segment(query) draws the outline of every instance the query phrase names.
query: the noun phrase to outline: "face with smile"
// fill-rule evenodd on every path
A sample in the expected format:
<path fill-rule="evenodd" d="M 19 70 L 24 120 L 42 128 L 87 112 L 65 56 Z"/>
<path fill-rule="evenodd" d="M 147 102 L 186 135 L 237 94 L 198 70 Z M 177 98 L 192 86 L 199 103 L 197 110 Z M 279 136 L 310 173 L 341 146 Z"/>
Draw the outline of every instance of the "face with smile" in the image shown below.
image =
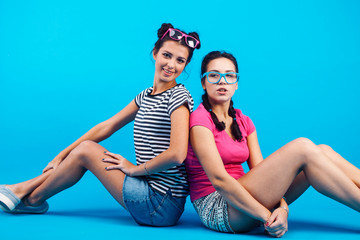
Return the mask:
<path fill-rule="evenodd" d="M 205 76 L 202 80 L 202 85 L 203 89 L 207 91 L 208 97 L 211 104 L 221 104 L 229 102 L 234 94 L 238 87 L 238 83 L 234 84 L 227 84 L 223 76 L 217 84 L 209 83 Z M 207 72 L 217 72 L 221 73 L 236 72 L 236 68 L 232 61 L 226 58 L 222 57 L 210 61 L 207 66 Z"/>
<path fill-rule="evenodd" d="M 188 49 L 177 41 L 170 41 L 163 42 L 163 45 L 156 54 L 153 51 L 153 55 L 155 62 L 155 80 L 154 84 L 159 83 L 163 83 L 175 85 L 176 83 L 176 79 L 182 72 L 187 64 L 187 60 L 189 53 Z"/>

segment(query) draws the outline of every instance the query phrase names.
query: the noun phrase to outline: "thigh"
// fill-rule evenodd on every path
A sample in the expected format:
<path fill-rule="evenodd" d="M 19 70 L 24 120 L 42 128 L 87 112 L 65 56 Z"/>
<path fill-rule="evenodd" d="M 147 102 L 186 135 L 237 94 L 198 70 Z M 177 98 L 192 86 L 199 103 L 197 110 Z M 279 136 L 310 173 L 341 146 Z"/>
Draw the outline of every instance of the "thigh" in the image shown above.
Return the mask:
<path fill-rule="evenodd" d="M 301 158 L 305 157 L 300 152 L 305 151 L 304 147 L 312 147 L 313 143 L 305 139 L 297 139 L 287 144 L 272 154 L 242 177 L 238 181 L 256 200 L 269 209 L 271 209 L 276 205 L 285 194 L 296 177 L 301 171 L 303 162 Z M 234 231 L 248 231 L 259 223 L 247 215 L 229 205 L 229 221 Z"/>
<path fill-rule="evenodd" d="M 318 145 L 318 146 L 331 161 L 338 167 L 359 187 L 360 187 L 360 172 L 359 168 L 358 168 L 345 159 L 339 154 L 333 150 L 330 146 L 322 144 Z"/>
<path fill-rule="evenodd" d="M 304 165 L 304 155 L 301 155 L 303 146 L 303 140 L 299 139 L 291 142 L 276 151 L 253 168 L 246 174 L 237 181 L 257 200 L 266 207 L 270 209 L 274 207 L 285 194 L 288 189 L 293 182 L 297 175 L 301 172 Z"/>

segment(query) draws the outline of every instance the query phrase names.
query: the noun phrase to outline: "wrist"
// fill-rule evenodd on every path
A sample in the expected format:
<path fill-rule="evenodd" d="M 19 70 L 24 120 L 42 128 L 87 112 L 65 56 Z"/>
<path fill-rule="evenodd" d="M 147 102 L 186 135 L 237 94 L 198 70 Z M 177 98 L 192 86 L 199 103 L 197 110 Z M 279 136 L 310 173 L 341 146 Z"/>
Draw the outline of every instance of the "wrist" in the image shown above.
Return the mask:
<path fill-rule="evenodd" d="M 259 219 L 257 220 L 259 220 L 264 224 L 266 224 L 268 220 L 271 216 L 271 212 L 269 211 L 267 212 Z"/>
<path fill-rule="evenodd" d="M 66 155 L 61 153 L 58 154 L 58 155 L 54 157 L 54 160 L 62 162 L 61 161 L 66 158 Z"/>
<path fill-rule="evenodd" d="M 150 175 L 149 171 L 147 167 L 147 162 L 146 162 L 142 165 L 144 165 L 144 175 Z"/>
<path fill-rule="evenodd" d="M 287 215 L 288 217 L 289 215 L 289 211 L 288 207 L 282 206 L 277 207 L 283 209 L 286 211 Z"/>
<path fill-rule="evenodd" d="M 127 175 L 131 177 L 140 176 L 142 175 L 142 172 L 141 165 L 134 165 L 134 166 L 130 168 L 128 173 Z"/>

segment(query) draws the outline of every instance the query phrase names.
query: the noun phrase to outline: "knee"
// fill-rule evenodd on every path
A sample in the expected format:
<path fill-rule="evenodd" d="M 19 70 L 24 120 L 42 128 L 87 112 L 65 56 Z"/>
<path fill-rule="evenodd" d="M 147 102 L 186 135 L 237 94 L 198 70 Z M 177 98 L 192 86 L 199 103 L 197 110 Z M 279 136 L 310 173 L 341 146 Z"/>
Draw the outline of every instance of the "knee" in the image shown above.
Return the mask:
<path fill-rule="evenodd" d="M 309 139 L 301 137 L 293 141 L 296 151 L 305 158 L 310 159 L 308 158 L 312 158 L 312 156 L 319 154 L 321 151 L 321 149 Z"/>
<path fill-rule="evenodd" d="M 298 147 L 303 148 L 310 148 L 316 145 L 309 139 L 304 137 L 301 137 L 296 139 L 292 142 L 295 143 Z"/>
<path fill-rule="evenodd" d="M 333 151 L 333 149 L 329 146 L 325 144 L 319 144 L 318 146 L 322 151 L 326 152 Z"/>
<path fill-rule="evenodd" d="M 86 141 L 81 142 L 77 147 L 72 150 L 70 154 L 77 159 L 85 159 L 90 153 L 91 155 L 92 150 L 97 143 L 94 142 L 90 140 L 86 140 Z"/>

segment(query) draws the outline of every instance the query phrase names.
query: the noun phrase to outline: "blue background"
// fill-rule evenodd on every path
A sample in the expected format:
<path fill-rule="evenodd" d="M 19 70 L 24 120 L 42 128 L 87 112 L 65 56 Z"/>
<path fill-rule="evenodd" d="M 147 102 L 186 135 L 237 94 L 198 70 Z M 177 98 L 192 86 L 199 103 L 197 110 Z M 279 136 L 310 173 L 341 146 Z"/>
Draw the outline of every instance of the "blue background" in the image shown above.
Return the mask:
<path fill-rule="evenodd" d="M 251 117 L 256 126 L 264 158 L 296 137 L 306 137 L 318 144 L 327 143 L 356 166 L 360 166 L 359 134 L 360 46 L 360 1 L 190 1 L 67 1 L 0 1 L 0 183 L 13 183 L 29 179 L 37 175 L 56 154 L 98 123 L 114 115 L 131 101 L 134 96 L 153 82 L 154 64 L 150 52 L 157 38 L 156 32 L 163 22 L 169 22 L 186 32 L 197 31 L 200 35 L 202 48 L 195 51 L 193 59 L 179 80 L 189 89 L 198 106 L 202 92 L 199 76 L 201 59 L 211 50 L 227 50 L 238 58 L 241 76 L 239 89 L 234 97 L 235 106 Z M 178 226 L 171 228 L 139 228 L 111 197 L 91 174 L 87 174 L 79 184 L 49 200 L 52 209 L 46 216 L 11 216 L 0 213 L 0 230 L 9 229 L 2 236 L 17 239 L 26 236 L 69 238 L 127 237 L 138 238 L 171 237 L 175 239 L 216 238 L 239 238 L 240 236 L 213 232 L 204 228 L 189 203 Z M 358 239 L 360 235 L 359 214 L 331 200 L 327 199 L 310 189 L 300 200 L 291 206 L 287 239 L 302 239 L 306 237 Z M 134 161 L 132 129 L 131 124 L 101 143 L 108 149 Z M 256 232 L 240 238 L 265 237 Z M 17 230 L 19 226 L 24 229 L 21 233 Z"/>

